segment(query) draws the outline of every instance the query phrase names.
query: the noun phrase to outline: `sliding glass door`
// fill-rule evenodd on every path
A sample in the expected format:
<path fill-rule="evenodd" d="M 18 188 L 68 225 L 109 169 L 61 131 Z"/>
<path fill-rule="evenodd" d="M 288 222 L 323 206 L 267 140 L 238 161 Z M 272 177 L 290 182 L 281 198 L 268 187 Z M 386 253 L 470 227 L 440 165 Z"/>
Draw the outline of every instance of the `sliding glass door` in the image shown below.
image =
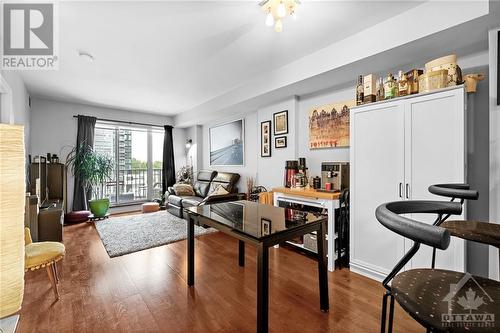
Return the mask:
<path fill-rule="evenodd" d="M 159 197 L 161 193 L 161 184 L 162 178 L 161 174 L 163 141 L 163 132 L 150 128 L 123 126 L 106 123 L 98 123 L 96 126 L 94 142 L 94 150 L 108 155 L 113 159 L 115 167 L 113 174 L 110 180 L 105 183 L 103 195 L 110 198 L 111 204 L 115 205 L 145 201 Z"/>

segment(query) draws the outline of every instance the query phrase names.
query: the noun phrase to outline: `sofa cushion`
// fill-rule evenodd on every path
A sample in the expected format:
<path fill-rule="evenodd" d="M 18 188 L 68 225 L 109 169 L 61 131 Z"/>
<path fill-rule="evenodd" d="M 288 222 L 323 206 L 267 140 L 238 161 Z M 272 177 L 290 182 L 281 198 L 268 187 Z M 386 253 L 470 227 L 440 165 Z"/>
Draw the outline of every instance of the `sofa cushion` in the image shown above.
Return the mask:
<path fill-rule="evenodd" d="M 203 198 L 195 196 L 188 196 L 182 198 L 182 207 L 185 208 L 196 206 L 199 206 L 200 204 L 203 200 Z"/>
<path fill-rule="evenodd" d="M 189 184 L 185 184 L 177 183 L 173 185 L 174 191 L 177 196 L 191 196 L 195 195 L 195 193 L 192 186 Z"/>
<path fill-rule="evenodd" d="M 207 197 L 217 195 L 223 195 L 228 194 L 230 193 L 224 185 L 220 184 L 217 185 L 212 187 L 214 188 L 208 193 Z"/>
<path fill-rule="evenodd" d="M 179 196 L 175 195 L 170 195 L 167 200 L 168 200 L 168 203 L 179 207 L 182 207 L 182 200 L 183 198 Z"/>

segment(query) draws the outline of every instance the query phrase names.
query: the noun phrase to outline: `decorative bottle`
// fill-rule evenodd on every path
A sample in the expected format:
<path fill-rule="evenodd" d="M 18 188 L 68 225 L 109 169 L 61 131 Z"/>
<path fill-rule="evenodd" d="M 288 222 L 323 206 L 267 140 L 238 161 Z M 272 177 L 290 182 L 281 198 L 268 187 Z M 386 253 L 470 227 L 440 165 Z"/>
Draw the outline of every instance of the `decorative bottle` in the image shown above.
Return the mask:
<path fill-rule="evenodd" d="M 376 99 L 376 101 L 380 101 L 384 100 L 384 89 L 383 78 L 379 78 L 377 81 Z"/>
<path fill-rule="evenodd" d="M 359 75 L 358 78 L 356 89 L 356 105 L 360 105 L 363 104 L 364 96 L 364 92 L 363 79 L 362 75 Z"/>
<path fill-rule="evenodd" d="M 388 74 L 384 83 L 384 99 L 390 99 L 396 97 L 396 83 L 391 73 L 388 73 Z"/>
<path fill-rule="evenodd" d="M 408 81 L 406 75 L 400 70 L 398 74 L 398 96 L 404 96 L 408 94 Z"/>

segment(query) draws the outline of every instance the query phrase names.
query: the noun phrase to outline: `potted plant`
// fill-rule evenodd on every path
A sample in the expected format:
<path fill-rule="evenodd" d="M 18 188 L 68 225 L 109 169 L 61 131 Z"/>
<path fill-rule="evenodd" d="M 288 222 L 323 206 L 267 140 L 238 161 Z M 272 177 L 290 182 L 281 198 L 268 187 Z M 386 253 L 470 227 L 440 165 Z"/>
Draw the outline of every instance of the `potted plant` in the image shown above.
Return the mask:
<path fill-rule="evenodd" d="M 109 179 L 114 167 L 112 159 L 108 156 L 104 154 L 96 152 L 89 145 L 81 145 L 79 148 L 75 147 L 68 155 L 66 164 L 70 166 L 72 174 L 80 178 L 84 194 L 84 202 L 87 209 L 87 202 L 89 202 L 90 210 L 95 217 L 101 217 L 105 216 L 109 208 L 109 198 L 96 198 L 99 194 L 97 190 L 100 186 L 100 193 L 102 196 L 104 192 L 104 183 Z M 87 201 L 87 194 L 89 191 L 93 191 L 95 199 Z"/>

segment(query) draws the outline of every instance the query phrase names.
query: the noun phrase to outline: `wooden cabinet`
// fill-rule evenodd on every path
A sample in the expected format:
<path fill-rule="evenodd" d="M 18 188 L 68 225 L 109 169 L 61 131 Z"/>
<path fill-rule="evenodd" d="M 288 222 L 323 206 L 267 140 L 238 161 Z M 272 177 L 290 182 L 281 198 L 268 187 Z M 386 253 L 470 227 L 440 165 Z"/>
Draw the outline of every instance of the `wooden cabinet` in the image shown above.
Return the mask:
<path fill-rule="evenodd" d="M 401 237 L 382 226 L 376 219 L 374 213 L 377 206 L 385 202 L 401 200 L 418 200 L 422 199 L 447 200 L 433 195 L 426 190 L 430 184 L 452 182 L 465 182 L 466 161 L 465 146 L 465 107 L 463 86 L 441 91 L 358 107 L 351 109 L 351 147 L 350 151 L 351 175 L 350 185 L 351 189 L 351 270 L 379 280 L 383 279 L 413 243 Z M 463 271 L 465 266 L 465 252 L 464 241 L 453 238 L 447 251 L 438 251 L 436 265 L 440 268 Z M 408 267 L 430 267 L 431 259 L 431 249 L 423 245 Z M 418 220 L 432 223 L 432 216 L 417 215 Z"/>

